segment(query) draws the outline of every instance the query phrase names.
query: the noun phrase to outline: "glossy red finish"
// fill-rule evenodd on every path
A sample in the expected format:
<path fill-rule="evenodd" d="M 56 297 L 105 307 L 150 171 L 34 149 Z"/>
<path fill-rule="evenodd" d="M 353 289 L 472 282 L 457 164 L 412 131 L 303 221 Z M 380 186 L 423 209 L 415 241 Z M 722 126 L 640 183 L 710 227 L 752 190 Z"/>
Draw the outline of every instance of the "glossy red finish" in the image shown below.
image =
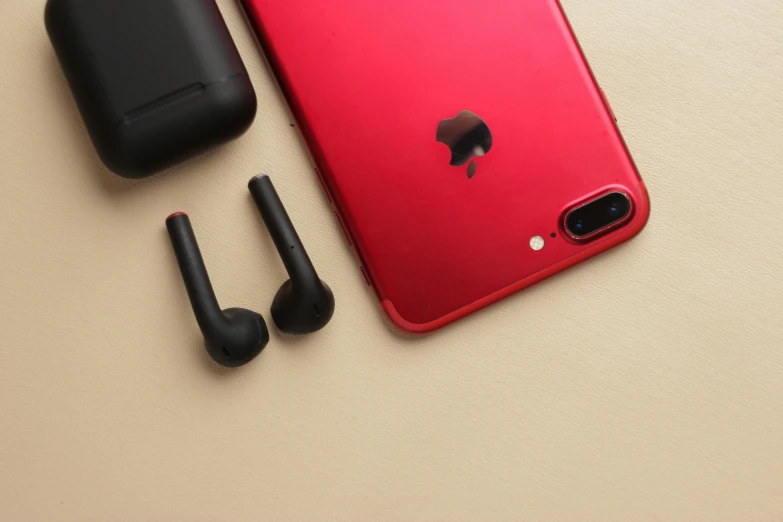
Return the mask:
<path fill-rule="evenodd" d="M 642 229 L 650 213 L 647 193 L 605 102 L 558 3 L 553 0 L 324 0 L 244 0 L 248 17 L 296 117 L 322 177 L 386 313 L 401 330 L 423 333 L 433 330 L 631 238 Z M 602 192 L 621 190 L 632 198 L 635 213 L 623 226 L 587 244 L 570 240 L 561 228 L 566 212 Z M 438 123 L 464 110 L 473 111 L 485 120 L 493 135 L 494 145 L 488 155 L 477 159 L 478 173 L 469 180 L 466 167 L 451 167 L 448 147 L 435 141 Z M 532 235 L 546 238 L 546 248 L 536 253 L 529 247 Z"/>

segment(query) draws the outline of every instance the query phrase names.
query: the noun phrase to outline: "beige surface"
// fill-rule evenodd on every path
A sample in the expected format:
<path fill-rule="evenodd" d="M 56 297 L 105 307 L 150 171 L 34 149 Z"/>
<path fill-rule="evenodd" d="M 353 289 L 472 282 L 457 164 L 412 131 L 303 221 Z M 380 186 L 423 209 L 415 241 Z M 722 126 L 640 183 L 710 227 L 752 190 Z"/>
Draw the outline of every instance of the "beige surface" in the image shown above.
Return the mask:
<path fill-rule="evenodd" d="M 166 174 L 140 182 L 122 181 L 101 170 L 91 149 L 42 27 L 43 0 L 0 1 L 0 326 L 0 520 L 783 520 L 783 155 L 783 4 L 773 0 L 604 0 L 563 2 L 599 78 L 607 91 L 652 196 L 653 215 L 647 231 L 631 243 L 425 339 L 404 339 L 387 328 L 353 261 L 237 7 L 231 0 L 219 2 L 253 77 L 263 111 L 251 131 L 239 141 Z M 339 296 L 338 312 L 328 330 L 306 339 L 285 341 L 276 336 L 259 361 L 235 372 L 218 371 L 207 361 L 162 224 L 168 212 L 184 209 L 192 215 L 222 305 L 255 308 L 265 313 L 285 274 L 244 187 L 247 179 L 262 170 L 272 174 L 322 274 Z"/>

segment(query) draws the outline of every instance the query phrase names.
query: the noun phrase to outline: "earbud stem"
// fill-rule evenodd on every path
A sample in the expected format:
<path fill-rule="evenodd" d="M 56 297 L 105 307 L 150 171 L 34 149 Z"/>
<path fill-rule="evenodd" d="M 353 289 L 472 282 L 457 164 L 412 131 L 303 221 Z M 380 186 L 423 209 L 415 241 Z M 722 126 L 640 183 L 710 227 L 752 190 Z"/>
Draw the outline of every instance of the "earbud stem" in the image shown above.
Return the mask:
<path fill-rule="evenodd" d="M 182 212 L 169 217 L 166 222 L 168 232 L 197 321 L 203 332 L 209 330 L 211 326 L 223 322 L 224 318 L 212 286 L 188 216 Z"/>
<path fill-rule="evenodd" d="M 313 265 L 277 192 L 270 178 L 264 174 L 252 179 L 249 184 L 249 189 L 277 249 L 293 285 L 307 285 L 318 284 L 319 280 Z"/>

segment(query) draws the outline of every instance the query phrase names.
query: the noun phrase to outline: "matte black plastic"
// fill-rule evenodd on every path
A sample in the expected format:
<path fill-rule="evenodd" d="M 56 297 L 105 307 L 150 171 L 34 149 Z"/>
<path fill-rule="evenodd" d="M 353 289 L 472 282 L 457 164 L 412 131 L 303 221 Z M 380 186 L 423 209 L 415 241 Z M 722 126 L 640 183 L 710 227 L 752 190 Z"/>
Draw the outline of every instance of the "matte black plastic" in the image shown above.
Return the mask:
<path fill-rule="evenodd" d="M 146 176 L 195 155 L 208 148 L 239 136 L 250 126 L 256 114 L 257 100 L 246 69 L 214 0 L 48 0 L 45 11 L 46 28 L 97 151 L 106 165 L 118 175 L 134 178 Z"/>
<path fill-rule="evenodd" d="M 269 334 L 263 316 L 249 310 L 234 308 L 221 311 L 213 289 L 188 216 L 179 212 L 169 217 L 166 222 L 171 241 L 194 312 L 197 321 L 204 336 L 207 351 L 216 362 L 227 367 L 238 367 L 251 361 L 262 351 L 269 341 Z"/>
<path fill-rule="evenodd" d="M 276 325 L 282 332 L 294 334 L 306 334 L 315 332 L 326 326 L 332 318 L 335 308 L 334 295 L 330 289 L 319 277 L 269 177 L 264 174 L 251 179 L 249 189 L 280 255 L 290 278 L 281 288 L 274 299 L 271 310 Z"/>

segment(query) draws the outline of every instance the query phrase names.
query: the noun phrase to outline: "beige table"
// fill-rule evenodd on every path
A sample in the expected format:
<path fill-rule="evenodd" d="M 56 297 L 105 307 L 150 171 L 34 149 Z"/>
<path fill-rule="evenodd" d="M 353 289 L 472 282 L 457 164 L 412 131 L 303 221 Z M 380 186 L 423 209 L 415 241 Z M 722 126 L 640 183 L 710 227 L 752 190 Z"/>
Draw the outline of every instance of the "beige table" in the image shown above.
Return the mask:
<path fill-rule="evenodd" d="M 637 240 L 429 337 L 410 340 L 386 327 L 333 218 L 279 96 L 233 0 L 219 2 L 255 83 L 262 111 L 250 132 L 236 142 L 155 178 L 131 183 L 108 174 L 96 160 L 41 23 L 44 0 L 2 0 L 0 8 L 0 521 L 183 520 L 679 520 L 783 520 L 783 4 L 775 0 L 566 0 L 565 7 L 617 115 L 653 198 L 651 225 Z M 305 241 L 340 301 L 330 328 L 300 341 L 274 337 L 261 359 L 235 372 L 220 371 L 208 362 L 164 231 L 164 217 L 180 208 L 191 213 L 222 304 L 267 310 L 285 274 L 245 189 L 248 178 L 262 171 L 272 174 Z"/>

